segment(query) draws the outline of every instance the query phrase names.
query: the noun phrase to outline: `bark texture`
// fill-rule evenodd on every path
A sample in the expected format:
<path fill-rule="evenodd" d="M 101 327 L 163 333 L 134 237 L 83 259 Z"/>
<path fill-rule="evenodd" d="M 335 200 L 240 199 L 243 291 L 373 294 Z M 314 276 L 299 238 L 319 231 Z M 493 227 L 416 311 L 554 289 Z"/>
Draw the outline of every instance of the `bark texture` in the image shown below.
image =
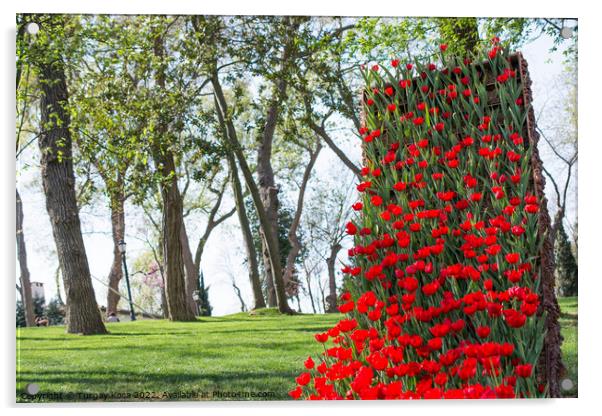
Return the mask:
<path fill-rule="evenodd" d="M 181 236 L 183 220 L 183 208 L 182 199 L 178 187 L 174 154 L 166 144 L 166 138 L 168 134 L 167 120 L 164 114 L 160 114 L 153 145 L 153 157 L 157 166 L 162 179 L 160 186 L 163 208 L 163 230 L 162 230 L 165 271 L 167 307 L 169 319 L 173 321 L 192 321 L 196 319 L 192 308 L 187 300 L 185 274 L 183 264 Z M 165 54 L 163 39 L 161 35 L 156 35 L 154 41 L 154 54 L 161 62 Z M 162 63 L 156 73 L 155 79 L 158 89 L 166 90 L 165 69 Z"/>
<path fill-rule="evenodd" d="M 531 81 L 528 72 L 528 66 L 521 54 L 517 54 L 519 71 L 522 85 L 524 102 L 529 108 L 527 119 L 527 129 L 532 156 L 531 161 L 534 190 L 539 202 L 539 236 L 543 244 L 540 255 L 540 276 L 541 280 L 540 293 L 542 300 L 539 313 L 546 312 L 546 335 L 538 369 L 538 373 L 547 381 L 549 397 L 561 397 L 560 384 L 560 379 L 565 370 L 562 360 L 560 347 L 563 339 L 561 335 L 559 322 L 560 310 L 555 291 L 555 267 L 553 231 L 547 205 L 547 199 L 545 195 L 545 178 L 543 172 L 543 165 L 538 150 L 537 144 L 539 139 L 539 135 L 536 130 L 536 124 L 534 112 L 532 105 Z"/>
<path fill-rule="evenodd" d="M 288 284 L 286 273 L 281 276 L 273 271 L 274 263 L 282 264 L 278 239 L 278 217 L 279 201 L 278 197 L 279 189 L 276 185 L 271 161 L 273 140 L 280 113 L 280 108 L 288 86 L 288 71 L 294 56 L 295 46 L 294 39 L 300 23 L 291 17 L 285 17 L 286 30 L 288 35 L 282 51 L 279 71 L 273 87 L 271 99 L 266 114 L 264 126 L 258 141 L 257 158 L 257 166 L 256 170 L 260 197 L 265 210 L 269 227 L 261 226 L 260 231 L 262 238 L 262 252 L 268 292 L 268 306 L 274 306 L 282 296 L 286 297 L 286 290 L 279 293 L 281 285 L 284 289 Z M 270 251 L 267 245 L 267 233 L 273 233 L 271 237 L 275 243 L 275 250 Z"/>
<path fill-rule="evenodd" d="M 113 248 L 113 260 L 108 278 L 110 288 L 114 290 L 107 290 L 107 316 L 117 312 L 120 298 L 118 294 L 120 281 L 123 277 L 122 260 L 122 256 L 119 250 L 119 242 L 124 239 L 125 231 L 125 215 L 124 210 L 125 198 L 122 191 L 117 191 L 111 194 L 110 202 Z"/>
<path fill-rule="evenodd" d="M 332 313 L 337 313 L 337 305 L 336 282 L 335 265 L 338 252 L 342 249 L 341 245 L 337 243 L 331 247 L 330 254 L 326 260 L 327 266 L 328 271 L 329 293 L 326 298 L 327 307 L 325 312 Z"/>
<path fill-rule="evenodd" d="M 72 162 L 72 143 L 69 127 L 69 115 L 64 107 L 68 99 L 68 94 L 64 70 L 59 61 L 41 64 L 39 68 L 41 90 L 41 121 L 43 128 L 39 140 L 41 155 L 41 172 L 43 189 L 46 199 L 46 207 L 50 218 L 59 261 L 63 276 L 67 304 L 66 317 L 67 333 L 95 334 L 103 334 L 107 332 L 101 318 L 101 314 L 96 301 L 81 231 L 75 188 L 75 180 Z"/>
<path fill-rule="evenodd" d="M 182 259 L 185 271 L 186 287 L 186 298 L 190 309 L 197 315 L 198 308 L 193 298 L 193 292 L 199 289 L 198 276 L 198 268 L 195 267 L 195 263 L 190 246 L 189 240 L 184 222 L 182 222 L 180 233 L 180 238 L 182 249 Z"/>
<path fill-rule="evenodd" d="M 27 264 L 27 255 L 24 235 L 23 230 L 23 212 L 22 201 L 17 188 L 16 191 L 16 229 L 17 255 L 19 263 L 20 271 L 21 294 L 25 315 L 26 326 L 35 326 L 35 320 L 30 278 L 30 273 Z"/>

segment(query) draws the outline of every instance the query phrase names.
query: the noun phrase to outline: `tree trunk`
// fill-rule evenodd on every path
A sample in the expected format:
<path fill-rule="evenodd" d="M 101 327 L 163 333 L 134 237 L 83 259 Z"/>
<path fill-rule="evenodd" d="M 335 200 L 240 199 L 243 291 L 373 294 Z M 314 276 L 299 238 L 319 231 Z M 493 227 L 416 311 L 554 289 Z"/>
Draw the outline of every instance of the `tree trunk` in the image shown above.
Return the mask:
<path fill-rule="evenodd" d="M 125 230 L 125 216 L 124 212 L 125 198 L 123 191 L 119 188 L 120 190 L 111 193 L 110 202 L 113 246 L 113 260 L 110 272 L 108 278 L 110 290 L 107 291 L 107 307 L 106 312 L 107 316 L 112 313 L 116 313 L 118 309 L 118 304 L 120 300 L 120 296 L 115 292 L 119 292 L 119 285 L 123 276 L 122 261 L 122 256 L 119 250 L 119 245 L 120 241 L 124 240 Z"/>
<path fill-rule="evenodd" d="M 326 299 L 326 313 L 337 313 L 337 305 L 336 282 L 335 265 L 338 252 L 342 249 L 341 245 L 337 243 L 331 247 L 330 256 L 326 259 L 328 272 L 329 282 L 329 293 Z"/>
<path fill-rule="evenodd" d="M 35 320 L 31 287 L 30 276 L 27 264 L 27 257 L 25 241 L 23 230 L 23 212 L 22 201 L 17 188 L 16 190 L 16 229 L 17 253 L 20 269 L 21 295 L 25 316 L 26 326 L 35 326 Z"/>
<path fill-rule="evenodd" d="M 530 105 L 532 101 L 531 82 L 528 72 L 527 62 L 523 59 L 522 55 L 518 53 L 519 70 L 525 103 L 529 108 L 527 116 L 527 129 L 531 151 L 531 161 L 533 180 L 533 187 L 539 202 L 538 222 L 539 226 L 539 237 L 542 242 L 542 248 L 539 256 L 541 281 L 539 291 L 541 298 L 539 314 L 546 312 L 546 330 L 544 344 L 537 368 L 537 375 L 544 378 L 548 386 L 548 396 L 553 397 L 561 397 L 560 388 L 560 379 L 566 370 L 562 361 L 561 346 L 563 340 L 559 322 L 560 310 L 555 291 L 555 277 L 554 242 L 552 238 L 551 221 L 547 207 L 547 199 L 545 195 L 545 179 L 543 173 L 543 164 L 539 155 L 537 144 L 539 139 L 539 135 L 536 130 L 536 121 L 533 107 Z"/>
<path fill-rule="evenodd" d="M 295 262 L 301 249 L 301 245 L 297 233 L 301 218 L 303 207 L 306 188 L 316 161 L 321 149 L 321 144 L 317 143 L 316 150 L 309 150 L 310 158 L 305 168 L 299 191 L 296 210 L 289 230 L 288 237 L 291 247 L 287 257 L 285 270 L 284 273 L 284 281 L 290 288 L 292 294 L 298 295 L 297 283 L 294 281 L 293 277 L 295 269 Z"/>
<path fill-rule="evenodd" d="M 227 154 L 231 177 L 231 181 L 234 197 L 236 209 L 242 233 L 247 256 L 249 279 L 251 284 L 254 300 L 254 305 L 252 309 L 265 308 L 266 306 L 261 287 L 258 268 L 257 253 L 253 242 L 253 238 L 244 202 L 242 187 L 238 176 L 238 172 L 234 158 L 231 153 Z"/>
<path fill-rule="evenodd" d="M 163 246 L 166 281 L 166 294 L 169 319 L 173 321 L 195 321 L 195 315 L 187 300 L 185 275 L 183 265 L 182 245 L 180 240 L 183 221 L 183 208 L 182 199 L 178 187 L 174 156 L 173 152 L 165 144 L 168 134 L 168 126 L 164 116 L 160 113 L 153 144 L 153 157 L 160 173 L 161 181 L 160 187 L 163 206 Z M 154 40 L 154 55 L 162 62 L 156 73 L 155 78 L 158 90 L 166 90 L 166 85 L 163 61 L 165 52 L 162 35 L 157 35 Z"/>
<path fill-rule="evenodd" d="M 266 287 L 267 306 L 272 307 L 276 307 L 277 305 L 276 289 L 274 283 L 274 279 L 272 270 L 271 265 L 271 260 L 269 254 L 269 247 L 266 239 L 261 228 L 260 229 L 260 239 L 262 247 L 262 258 L 264 265 L 264 276 Z M 276 243 L 278 243 L 278 239 L 276 237 Z M 279 246 L 278 251 L 279 253 Z"/>
<path fill-rule="evenodd" d="M 193 292 L 199 288 L 198 278 L 199 270 L 196 266 L 191 250 L 187 233 L 184 222 L 182 222 L 180 233 L 180 239 L 182 247 L 183 262 L 186 278 L 186 293 L 187 301 L 189 304 L 189 308 L 193 311 L 197 311 L 197 305 L 193 298 Z"/>
<path fill-rule="evenodd" d="M 279 204 L 278 195 L 279 189 L 276 187 L 273 170 L 271 164 L 271 155 L 273 135 L 278 112 L 277 111 L 280 101 L 274 102 L 268 113 L 268 117 L 262 138 L 262 140 L 259 144 L 257 158 L 257 169 L 258 185 L 262 203 L 265 209 L 271 232 L 276 243 L 276 254 L 274 258 L 270 257 L 268 248 L 266 242 L 266 229 L 260 227 L 261 240 L 262 244 L 262 252 L 267 290 L 268 305 L 271 307 L 277 306 L 276 290 L 272 268 L 271 261 L 276 261 L 282 264 L 282 260 L 280 254 L 280 245 L 278 239 L 278 214 Z M 279 85 L 284 85 L 283 81 Z M 284 285 L 288 283 L 285 280 Z"/>
<path fill-rule="evenodd" d="M 264 126 L 258 142 L 256 174 L 257 173 L 259 191 L 262 203 L 265 209 L 269 227 L 260 226 L 260 232 L 263 236 L 262 241 L 263 250 L 262 251 L 268 291 L 268 303 L 271 307 L 278 298 L 278 286 L 286 287 L 289 283 L 285 272 L 281 277 L 273 272 L 274 262 L 282 263 L 278 239 L 278 215 L 279 203 L 278 194 L 279 190 L 275 183 L 274 174 L 271 162 L 273 139 L 280 112 L 281 104 L 286 92 L 288 84 L 287 77 L 287 68 L 290 64 L 294 50 L 294 34 L 300 25 L 291 18 L 286 17 L 290 35 L 287 40 L 282 51 L 280 69 L 272 93 L 271 102 L 267 112 Z M 275 253 L 270 253 L 266 243 L 266 233 L 273 233 L 273 238 L 275 242 Z M 276 280 L 282 278 L 282 283 Z"/>
<path fill-rule="evenodd" d="M 161 174 L 162 178 L 161 191 L 163 203 L 163 238 L 164 266 L 166 277 L 166 294 L 169 319 L 173 321 L 195 321 L 195 315 L 188 300 L 186 289 L 186 282 L 183 264 L 183 253 L 180 239 L 183 219 L 183 213 L 182 200 L 178 188 L 173 155 L 167 151 L 164 156 L 159 159 L 162 165 Z"/>
<path fill-rule="evenodd" d="M 308 294 L 311 304 L 314 315 L 315 314 L 317 313 L 313 294 L 311 286 L 311 272 L 306 266 L 304 261 L 304 263 L 305 273 L 307 286 Z"/>
<path fill-rule="evenodd" d="M 59 60 L 52 63 L 44 63 L 40 65 L 41 103 L 40 101 L 42 133 L 39 139 L 39 145 L 41 152 L 41 172 L 43 188 L 46 199 L 46 207 L 50 218 L 60 266 L 63 272 L 67 306 L 66 316 L 67 332 L 71 333 L 94 334 L 107 334 L 95 297 L 82 235 L 75 190 L 75 180 L 72 161 L 72 143 L 69 128 L 70 118 L 64 107 L 68 99 L 68 95 L 65 75 Z"/>
<path fill-rule="evenodd" d="M 230 119 L 226 120 L 229 115 L 227 104 L 219 80 L 218 75 L 215 71 L 212 77 L 212 84 L 214 88 L 217 114 L 219 119 L 220 124 L 224 127 L 225 132 L 224 137 L 228 142 L 238 161 L 257 212 L 261 227 L 272 232 L 270 232 L 264 234 L 270 259 L 270 263 L 273 272 L 278 308 L 281 313 L 293 314 L 294 312 L 288 304 L 286 297 L 282 275 L 282 267 L 279 261 L 278 247 L 275 230 L 271 230 L 272 225 L 270 223 L 258 189 L 237 137 L 234 125 Z"/>

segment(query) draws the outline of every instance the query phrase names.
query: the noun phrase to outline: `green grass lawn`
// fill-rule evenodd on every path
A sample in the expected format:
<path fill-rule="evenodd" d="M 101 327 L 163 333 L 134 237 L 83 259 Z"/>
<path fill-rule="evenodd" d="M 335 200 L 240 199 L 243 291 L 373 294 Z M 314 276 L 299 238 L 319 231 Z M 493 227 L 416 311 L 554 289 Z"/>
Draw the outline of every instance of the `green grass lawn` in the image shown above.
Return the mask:
<path fill-rule="evenodd" d="M 577 344 L 578 304 L 577 297 L 569 297 L 565 298 L 560 298 L 559 301 L 561 312 L 560 322 L 561 326 L 561 333 L 564 339 L 562 347 L 563 360 L 567 371 L 565 378 L 569 380 L 573 383 L 573 388 L 563 391 L 564 397 L 577 397 L 577 385 L 578 379 L 577 372 L 578 368 L 577 351 Z"/>
<path fill-rule="evenodd" d="M 256 316 L 238 314 L 222 317 L 204 318 L 192 323 L 174 323 L 166 321 L 142 321 L 107 324 L 110 335 L 88 337 L 65 334 L 63 327 L 17 329 L 17 400 L 22 401 L 21 395 L 28 383 L 38 383 L 41 393 L 144 393 L 147 399 L 150 392 L 161 398 L 164 392 L 173 393 L 194 391 L 210 393 L 209 399 L 215 399 L 213 391 L 258 393 L 271 392 L 265 399 L 288 399 L 288 391 L 294 387 L 294 379 L 303 368 L 303 362 L 309 354 L 318 354 L 323 348 L 313 339 L 313 334 L 325 330 L 337 322 L 338 315 L 312 315 L 280 316 L 273 313 Z"/>
<path fill-rule="evenodd" d="M 170 399 L 215 400 L 214 392 L 246 395 L 235 398 L 277 400 L 288 399 L 287 393 L 294 385 L 294 378 L 302 369 L 302 362 L 309 355 L 316 355 L 323 348 L 313 339 L 313 334 L 325 330 L 337 322 L 339 315 L 312 315 L 280 316 L 268 311 L 260 315 L 237 314 L 224 317 L 204 318 L 194 323 L 174 323 L 166 321 L 143 321 L 107 324 L 111 335 L 87 337 L 65 334 L 63 327 L 17 329 L 17 401 L 27 401 L 23 395 L 27 384 L 36 383 L 48 401 L 67 400 L 102 400 L 97 395 L 102 393 L 115 394 L 111 400 L 136 400 L 139 395 L 147 399 L 165 400 Z M 569 378 L 574 382 L 574 388 L 566 392 L 566 396 L 575 396 L 577 389 L 577 298 L 561 299 L 562 316 L 563 352 Z M 192 391 L 198 392 L 198 396 L 190 398 L 185 395 Z M 76 396 L 67 396 L 73 393 L 81 393 Z"/>

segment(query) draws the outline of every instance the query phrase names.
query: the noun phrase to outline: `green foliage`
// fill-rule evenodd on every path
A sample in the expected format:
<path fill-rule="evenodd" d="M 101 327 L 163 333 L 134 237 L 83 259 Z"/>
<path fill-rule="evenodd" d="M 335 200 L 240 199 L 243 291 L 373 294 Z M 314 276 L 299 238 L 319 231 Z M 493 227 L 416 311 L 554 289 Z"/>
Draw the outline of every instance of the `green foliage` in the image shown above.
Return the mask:
<path fill-rule="evenodd" d="M 294 212 L 292 209 L 284 205 L 280 205 L 278 212 L 278 240 L 282 267 L 286 267 L 286 261 L 291 248 L 291 244 L 288 238 L 288 232 L 292 223 Z M 250 225 L 251 231 L 253 235 L 253 242 L 257 253 L 261 253 L 262 249 L 259 220 L 251 199 L 246 197 L 245 203 Z M 304 230 L 300 226 L 297 233 L 302 248 L 294 263 L 298 265 L 305 254 L 307 248 L 304 242 Z M 258 263 L 262 276 L 266 276 L 263 261 L 259 261 Z M 298 278 L 295 272 L 293 278 Z M 263 283 L 265 289 L 265 280 Z"/>
<path fill-rule="evenodd" d="M 578 291 L 578 266 L 574 256 L 570 241 L 563 225 L 561 223 L 557 234 L 555 247 L 556 273 L 560 295 L 565 297 L 576 296 Z"/>
<path fill-rule="evenodd" d="M 199 316 L 203 316 L 207 317 L 212 315 L 212 307 L 209 300 L 209 286 L 205 286 L 204 276 L 201 270 L 198 283 L 199 285 Z"/>
<path fill-rule="evenodd" d="M 47 317 L 50 325 L 60 325 L 64 324 L 64 319 L 65 315 L 64 304 L 56 297 L 50 300 L 46 306 L 44 298 L 36 297 L 33 299 L 34 307 L 34 318 L 39 317 Z M 24 327 L 26 326 L 24 309 L 22 301 L 19 299 L 16 303 L 16 327 Z"/>
<path fill-rule="evenodd" d="M 65 305 L 56 297 L 51 299 L 46 307 L 45 314 L 49 320 L 51 325 L 63 325 L 65 316 L 65 309 L 64 311 Z"/>
<path fill-rule="evenodd" d="M 25 312 L 22 300 L 17 300 L 16 305 L 16 327 L 26 327 Z"/>

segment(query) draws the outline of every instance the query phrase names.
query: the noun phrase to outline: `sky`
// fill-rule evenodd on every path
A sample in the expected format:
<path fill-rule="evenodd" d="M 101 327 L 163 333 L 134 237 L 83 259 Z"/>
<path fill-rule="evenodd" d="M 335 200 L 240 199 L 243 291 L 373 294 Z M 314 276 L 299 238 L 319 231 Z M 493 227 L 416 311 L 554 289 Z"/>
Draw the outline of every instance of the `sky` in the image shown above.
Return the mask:
<path fill-rule="evenodd" d="M 39 176 L 38 147 L 34 145 L 28 148 L 17 162 L 17 185 L 24 204 L 24 232 L 28 253 L 28 264 L 32 281 L 43 282 L 47 300 L 56 296 L 55 272 L 58 266 L 50 224 L 46 210 Z M 240 311 L 240 304 L 232 289 L 231 278 L 235 278 L 247 305 L 252 304 L 252 295 L 244 262 L 244 252 L 236 214 L 213 232 L 207 244 L 201 266 L 206 282 L 210 287 L 209 293 L 214 315 L 219 316 Z M 100 282 L 106 282 L 113 255 L 110 219 L 106 201 L 100 198 L 90 206 L 83 207 L 80 213 L 84 240 L 97 300 L 101 306 L 106 304 L 106 287 Z M 529 65 L 536 116 L 543 113 L 559 95 L 549 87 L 556 84 L 563 70 L 561 50 L 552 53 L 548 52 L 553 42 L 548 36 L 543 36 L 521 49 Z M 148 231 L 139 208 L 127 204 L 126 209 L 126 234 L 128 267 L 131 273 L 135 273 L 134 260 L 148 250 L 144 237 Z M 346 169 L 329 148 L 325 146 L 316 164 L 313 177 L 328 177 Z M 186 225 L 193 249 L 196 245 L 194 238 L 199 236 L 204 227 L 204 219 L 199 214 L 186 219 Z M 360 160 L 360 141 L 352 137 L 339 137 L 346 140 L 343 148 L 353 160 Z M 547 147 L 540 142 L 540 150 L 544 164 L 559 172 L 557 162 Z M 553 135 L 554 124 L 550 118 L 542 116 L 537 125 L 547 134 Z M 573 198 L 569 198 L 567 217 L 576 218 L 576 204 Z M 222 212 L 228 211 L 233 205 L 231 198 L 227 197 L 222 204 Z M 309 299 L 303 297 L 301 303 L 303 312 L 310 312 Z M 555 200 L 548 185 L 546 191 L 549 200 Z M 20 274 L 17 268 L 15 274 L 17 283 Z M 339 259 L 345 261 L 344 249 Z M 312 183 L 311 179 L 308 187 L 311 195 Z M 131 277 L 140 280 L 140 273 Z"/>

